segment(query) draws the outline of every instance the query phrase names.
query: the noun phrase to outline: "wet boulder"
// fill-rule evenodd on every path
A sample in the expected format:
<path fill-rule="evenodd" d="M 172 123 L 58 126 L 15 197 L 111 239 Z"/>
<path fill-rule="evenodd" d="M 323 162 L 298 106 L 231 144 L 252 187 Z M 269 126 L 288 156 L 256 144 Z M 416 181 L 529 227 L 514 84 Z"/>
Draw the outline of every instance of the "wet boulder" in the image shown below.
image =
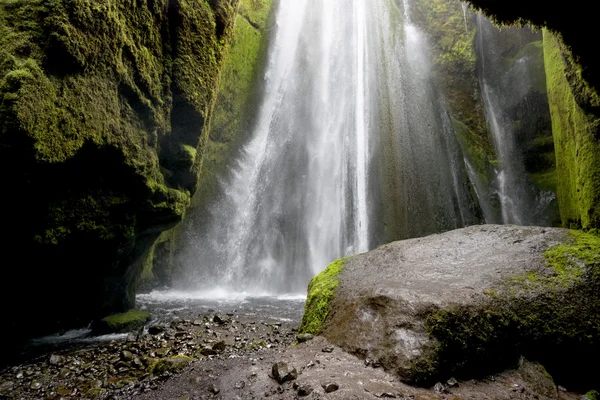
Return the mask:
<path fill-rule="evenodd" d="M 428 386 L 455 376 L 460 379 L 484 376 L 516 365 L 522 355 L 545 366 L 549 373 L 565 382 L 594 382 L 593 372 L 577 360 L 598 359 L 600 353 L 600 238 L 583 232 L 554 228 L 480 225 L 426 237 L 390 243 L 368 253 L 339 260 L 311 281 L 300 333 L 323 334 L 329 341 L 347 351 L 373 361 L 394 372 L 405 382 Z"/>

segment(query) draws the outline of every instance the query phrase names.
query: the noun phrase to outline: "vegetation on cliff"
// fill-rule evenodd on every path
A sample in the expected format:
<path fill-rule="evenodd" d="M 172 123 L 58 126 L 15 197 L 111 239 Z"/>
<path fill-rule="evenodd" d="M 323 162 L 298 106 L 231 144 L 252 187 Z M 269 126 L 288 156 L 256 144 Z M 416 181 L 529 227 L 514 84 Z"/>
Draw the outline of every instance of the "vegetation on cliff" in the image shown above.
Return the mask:
<path fill-rule="evenodd" d="M 493 146 L 487 128 L 477 73 L 477 55 L 475 49 L 475 40 L 477 33 L 477 27 L 474 20 L 475 16 L 471 9 L 463 8 L 460 3 L 446 0 L 417 0 L 414 4 L 413 18 L 416 24 L 428 34 L 432 46 L 433 58 L 432 72 L 440 91 L 446 98 L 455 131 L 462 149 L 484 182 L 489 183 L 491 168 L 490 162 L 495 159 Z"/>
<path fill-rule="evenodd" d="M 131 2 L 82 0 L 2 0 L 0 6 L 0 166 L 6 173 L 5 185 L 15 194 L 0 199 L 3 210 L 9 210 L 2 239 L 6 249 L 24 248 L 26 252 L 13 256 L 23 266 L 16 281 L 27 282 L 27 295 L 44 300 L 44 323 L 36 322 L 38 329 L 53 329 L 45 324 L 64 324 L 127 309 L 133 304 L 133 282 L 140 267 L 139 260 L 161 232 L 180 221 L 196 188 L 202 154 L 201 135 L 206 133 L 223 53 L 229 37 L 237 0 L 206 1 L 170 0 Z M 18 326 L 22 321 L 18 306 L 11 321 Z M 4 293 L 8 299 L 21 298 L 15 289 Z"/>
<path fill-rule="evenodd" d="M 600 150 L 599 134 L 600 118 L 584 110 L 579 103 L 586 98 L 592 105 L 600 100 L 595 92 L 587 92 L 585 84 L 581 82 L 580 71 L 556 35 L 544 30 L 544 50 L 547 75 L 549 101 L 551 112 L 558 173 L 557 188 L 559 198 L 561 218 L 565 226 L 580 227 L 586 229 L 596 229 L 600 227 Z M 580 84 L 570 84 L 569 77 L 573 80 L 578 80 Z"/>
<path fill-rule="evenodd" d="M 250 132 L 256 108 L 256 100 L 261 89 L 260 72 L 266 58 L 270 27 L 273 23 L 274 13 L 277 3 L 272 0 L 242 0 L 235 18 L 235 24 L 230 45 L 225 56 L 216 96 L 215 104 L 208 135 L 204 136 L 201 147 L 203 151 L 202 168 L 199 172 L 199 185 L 198 190 L 192 200 L 186 223 L 162 234 L 152 252 L 155 254 L 147 257 L 141 287 L 144 291 L 156 285 L 170 285 L 174 267 L 172 263 L 173 257 L 182 241 L 182 237 L 186 232 L 186 225 L 201 223 L 207 204 L 214 199 L 218 191 L 218 177 L 225 172 L 226 163 Z"/>

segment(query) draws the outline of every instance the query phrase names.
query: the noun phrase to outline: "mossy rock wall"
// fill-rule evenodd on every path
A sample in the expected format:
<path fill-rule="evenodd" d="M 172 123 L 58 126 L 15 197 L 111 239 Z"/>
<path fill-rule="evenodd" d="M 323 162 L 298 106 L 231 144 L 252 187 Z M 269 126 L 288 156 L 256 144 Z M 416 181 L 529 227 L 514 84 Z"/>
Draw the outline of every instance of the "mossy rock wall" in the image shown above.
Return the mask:
<path fill-rule="evenodd" d="M 428 35 L 432 49 L 432 73 L 441 93 L 445 98 L 457 137 L 463 151 L 485 184 L 489 184 L 492 170 L 490 161 L 495 159 L 494 151 L 486 123 L 477 70 L 477 56 L 475 46 L 477 27 L 474 12 L 469 8 L 463 8 L 460 2 L 448 0 L 415 0 L 412 16 L 416 25 Z"/>
<path fill-rule="evenodd" d="M 600 118 L 582 108 L 581 103 L 587 103 L 592 107 L 600 101 L 595 92 L 583 90 L 587 86 L 581 80 L 581 73 L 569 52 L 557 36 L 545 29 L 544 34 L 544 46 L 548 93 L 551 112 L 558 173 L 557 186 L 561 217 L 564 225 L 589 229 L 600 229 L 600 132 L 599 128 Z M 573 84 L 574 79 L 580 83 Z"/>
<path fill-rule="evenodd" d="M 548 94 L 551 112 L 556 159 L 556 186 L 562 224 L 587 229 L 598 229 L 599 172 L 598 148 L 599 144 L 598 123 L 600 116 L 600 99 L 597 94 L 600 87 L 600 59 L 595 48 L 589 44 L 590 37 L 595 37 L 596 14 L 589 9 L 587 3 L 578 1 L 566 7 L 537 0 L 524 3 L 513 0 L 494 2 L 483 0 L 466 0 L 500 24 L 519 24 L 530 23 L 545 28 L 543 45 Z M 537 182 L 543 184 L 546 178 L 542 173 Z"/>
<path fill-rule="evenodd" d="M 250 135 L 262 87 L 261 78 L 266 59 L 270 28 L 274 23 L 274 13 L 279 2 L 275 0 L 241 0 L 229 48 L 225 58 L 209 133 L 204 139 L 202 147 L 204 150 L 203 163 L 199 176 L 199 188 L 192 200 L 185 222 L 170 231 L 168 235 L 163 235 L 155 248 L 152 260 L 154 280 L 150 287 L 163 287 L 171 285 L 174 271 L 177 267 L 173 262 L 179 252 L 193 237 L 204 219 L 207 207 L 219 194 L 219 177 L 223 176 L 235 150 L 239 148 Z M 146 285 L 145 290 L 150 288 Z"/>
<path fill-rule="evenodd" d="M 0 5 L 0 166 L 8 192 L 1 196 L 0 205 L 5 212 L 2 237 L 5 279 L 16 283 L 3 291 L 2 303 L 8 325 L 4 331 L 49 331 L 58 326 L 87 323 L 89 319 L 127 310 L 134 304 L 134 282 L 142 265 L 141 260 L 161 232 L 180 222 L 198 185 L 198 178 L 210 119 L 223 56 L 230 37 L 238 0 L 142 0 L 138 1 L 94 0 L 1 0 Z M 23 312 L 26 304 L 36 304 L 36 321 Z"/>

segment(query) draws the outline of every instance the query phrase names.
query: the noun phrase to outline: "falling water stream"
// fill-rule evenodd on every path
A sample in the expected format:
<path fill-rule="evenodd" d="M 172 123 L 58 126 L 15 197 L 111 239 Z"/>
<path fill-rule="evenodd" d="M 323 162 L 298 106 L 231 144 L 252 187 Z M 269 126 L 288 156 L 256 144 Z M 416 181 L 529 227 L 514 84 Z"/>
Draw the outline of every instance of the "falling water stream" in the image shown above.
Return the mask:
<path fill-rule="evenodd" d="M 257 103 L 253 127 L 246 134 L 247 140 L 219 178 L 220 192 L 202 211 L 202 217 L 183 234 L 174 261 L 178 269 L 173 285 L 176 290 L 212 297 L 277 295 L 288 293 L 305 293 L 309 279 L 339 257 L 365 252 L 387 241 L 421 236 L 483 222 L 493 211 L 488 204 L 481 204 L 476 195 L 486 191 L 458 144 L 448 110 L 432 76 L 428 37 L 411 21 L 411 2 L 390 0 L 280 0 L 262 81 L 262 99 Z M 503 186 L 503 175 L 518 180 L 518 174 L 508 168 L 511 149 L 498 142 L 497 150 L 504 167 L 498 177 L 503 213 L 516 217 L 505 218 L 505 222 L 522 222 L 510 206 L 515 199 Z M 488 121 L 495 132 L 502 132 L 495 110 L 493 87 L 482 81 Z"/>
<path fill-rule="evenodd" d="M 308 280 L 337 258 L 366 251 L 387 239 L 416 236 L 460 227 L 476 222 L 466 169 L 447 116 L 431 81 L 426 40 L 410 21 L 408 3 L 404 2 L 402 10 L 394 0 L 281 0 L 264 76 L 264 93 L 250 138 L 221 178 L 221 196 L 212 203 L 202 224 L 186 235 L 185 250 L 175 261 L 184 267 L 177 286 L 181 289 L 259 294 L 305 293 Z"/>

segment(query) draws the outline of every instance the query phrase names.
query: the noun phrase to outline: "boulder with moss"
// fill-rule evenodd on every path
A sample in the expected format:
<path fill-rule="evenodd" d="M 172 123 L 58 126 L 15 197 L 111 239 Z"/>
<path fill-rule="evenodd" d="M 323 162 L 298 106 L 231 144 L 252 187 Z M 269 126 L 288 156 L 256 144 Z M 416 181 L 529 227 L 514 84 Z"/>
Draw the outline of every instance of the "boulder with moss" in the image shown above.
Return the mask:
<path fill-rule="evenodd" d="M 516 366 L 521 356 L 542 363 L 559 384 L 592 383 L 597 378 L 582 359 L 598 359 L 600 352 L 600 238 L 591 234 L 554 228 L 481 225 L 416 239 L 394 242 L 367 253 L 345 259 L 337 264 L 340 268 L 329 269 L 311 282 L 301 332 L 319 333 L 348 352 L 376 361 L 411 384 L 428 385 L 454 376 L 460 379 L 479 377 Z"/>
<path fill-rule="evenodd" d="M 0 206 L 4 212 L 2 238 L 4 276 L 17 283 L 3 289 L 1 301 L 8 331 L 16 337 L 87 324 L 91 319 L 126 310 L 134 306 L 135 280 L 143 266 L 141 261 L 162 231 L 179 224 L 198 185 L 198 178 L 224 52 L 230 39 L 238 0 L 193 1 L 185 0 L 145 0 L 134 2 L 83 0 L 13 0 L 0 2 L 0 165 L 6 190 L 0 198 Z M 29 304 L 36 304 L 37 321 L 29 319 Z"/>
<path fill-rule="evenodd" d="M 150 314 L 145 311 L 134 309 L 127 312 L 108 316 L 94 322 L 93 327 L 94 334 L 124 333 L 141 331 L 150 319 Z"/>

